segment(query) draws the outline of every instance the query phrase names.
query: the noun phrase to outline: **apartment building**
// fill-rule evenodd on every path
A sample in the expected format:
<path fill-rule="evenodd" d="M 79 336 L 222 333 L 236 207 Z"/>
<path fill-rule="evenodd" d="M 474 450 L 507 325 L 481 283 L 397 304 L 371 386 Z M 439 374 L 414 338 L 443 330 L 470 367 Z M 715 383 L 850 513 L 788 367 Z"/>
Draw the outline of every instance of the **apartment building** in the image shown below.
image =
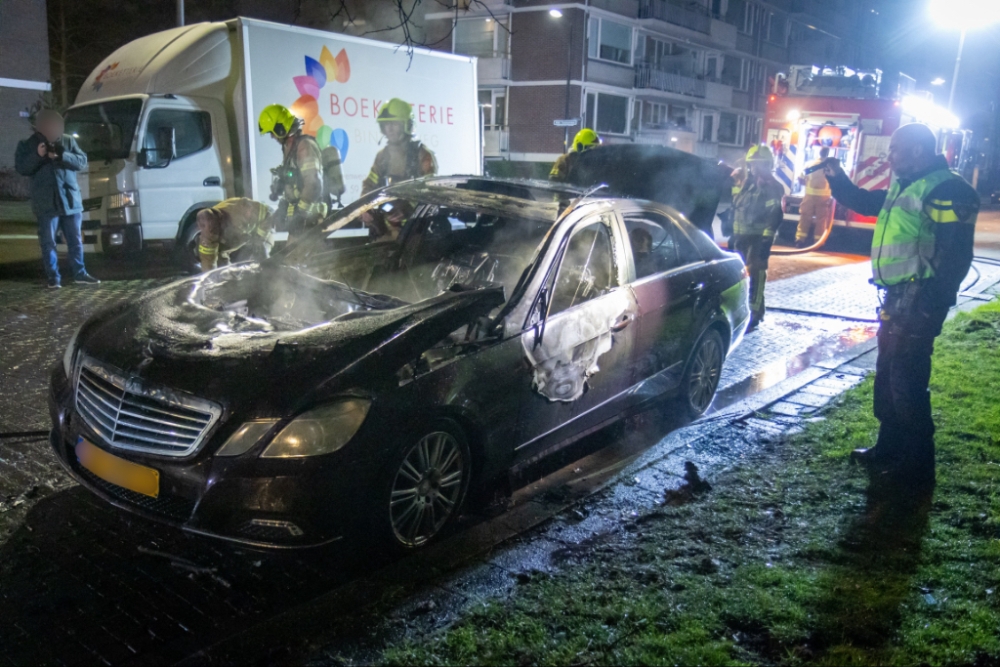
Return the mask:
<path fill-rule="evenodd" d="M 47 29 L 46 3 L 41 0 L 7 0 L 0 3 L 0 169 L 12 168 L 17 142 L 31 134 L 32 130 L 28 119 L 29 109 L 38 103 L 40 96 L 51 89 Z"/>
<path fill-rule="evenodd" d="M 534 0 L 458 0 L 458 8 L 425 16 L 429 31 L 450 37 L 451 51 L 479 57 L 479 97 L 483 115 L 486 159 L 520 162 L 549 162 L 564 151 L 565 142 L 581 125 L 594 128 L 610 143 L 633 142 L 671 146 L 706 157 L 733 161 L 759 138 L 770 80 L 791 64 L 872 66 L 878 17 L 867 0 L 593 0 L 557 3 Z M 569 129 L 553 123 L 575 119 L 579 122 Z"/>

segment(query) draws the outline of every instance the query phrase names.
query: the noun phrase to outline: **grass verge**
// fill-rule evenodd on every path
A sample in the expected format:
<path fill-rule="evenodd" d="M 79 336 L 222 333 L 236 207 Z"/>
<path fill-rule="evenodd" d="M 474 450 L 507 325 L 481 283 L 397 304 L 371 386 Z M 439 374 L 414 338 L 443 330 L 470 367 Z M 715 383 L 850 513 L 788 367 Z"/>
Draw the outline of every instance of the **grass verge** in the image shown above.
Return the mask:
<path fill-rule="evenodd" d="M 507 599 L 473 609 L 440 633 L 387 646 L 381 660 L 396 664 L 1000 664 L 1000 356 L 1000 304 L 991 303 L 948 323 L 937 344 L 932 382 L 938 448 L 938 485 L 932 503 L 923 507 L 886 505 L 868 500 L 864 476 L 845 462 L 850 449 L 873 444 L 878 424 L 871 415 L 872 379 L 840 398 L 822 420 L 780 443 L 768 445 L 752 463 L 719 476 L 711 493 L 688 505 L 658 508 L 638 518 L 634 533 L 608 535 L 576 550 L 555 575 L 530 577 Z"/>

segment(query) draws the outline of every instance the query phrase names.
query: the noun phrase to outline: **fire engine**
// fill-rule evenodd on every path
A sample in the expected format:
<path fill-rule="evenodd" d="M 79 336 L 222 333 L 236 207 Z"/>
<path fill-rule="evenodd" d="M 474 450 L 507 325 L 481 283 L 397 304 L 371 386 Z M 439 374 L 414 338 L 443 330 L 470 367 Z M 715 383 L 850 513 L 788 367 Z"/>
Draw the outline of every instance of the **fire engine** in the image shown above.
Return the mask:
<path fill-rule="evenodd" d="M 931 93 L 915 90 L 915 80 L 901 73 L 895 86 L 883 86 L 881 70 L 857 71 L 845 67 L 825 68 L 810 66 L 791 66 L 787 75 L 779 74 L 769 95 L 761 139 L 775 154 L 775 175 L 785 188 L 784 208 L 786 219 L 797 220 L 804 187 L 800 178 L 805 167 L 819 158 L 819 149 L 825 145 L 857 186 L 870 190 L 887 189 L 892 174 L 887 159 L 890 136 L 902 123 L 919 122 L 929 125 L 939 138 L 938 148 L 946 157 L 953 169 L 959 167 L 970 133 L 959 128 L 959 120 L 947 110 L 934 104 Z M 876 218 L 859 215 L 838 205 L 834 216 L 836 225 L 873 229 Z"/>

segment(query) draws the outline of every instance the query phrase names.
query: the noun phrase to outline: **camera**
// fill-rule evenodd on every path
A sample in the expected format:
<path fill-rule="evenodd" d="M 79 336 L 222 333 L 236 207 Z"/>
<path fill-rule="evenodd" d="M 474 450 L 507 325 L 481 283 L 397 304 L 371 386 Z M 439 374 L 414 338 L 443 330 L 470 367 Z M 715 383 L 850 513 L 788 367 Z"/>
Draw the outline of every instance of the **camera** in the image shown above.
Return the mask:
<path fill-rule="evenodd" d="M 46 141 L 45 144 L 47 152 L 56 155 L 56 159 L 62 159 L 64 151 L 64 148 L 61 141 L 52 142 Z"/>

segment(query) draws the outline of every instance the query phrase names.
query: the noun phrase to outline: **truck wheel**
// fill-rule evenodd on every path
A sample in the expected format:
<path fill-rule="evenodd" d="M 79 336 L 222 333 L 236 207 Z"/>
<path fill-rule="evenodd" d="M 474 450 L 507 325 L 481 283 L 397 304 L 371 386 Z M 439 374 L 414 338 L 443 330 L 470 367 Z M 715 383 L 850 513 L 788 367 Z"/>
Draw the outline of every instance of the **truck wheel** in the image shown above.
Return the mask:
<path fill-rule="evenodd" d="M 196 275 L 201 273 L 201 265 L 198 253 L 198 248 L 200 236 L 200 231 L 196 223 L 193 219 L 186 227 L 175 252 L 175 258 L 181 269 L 192 275 Z"/>

